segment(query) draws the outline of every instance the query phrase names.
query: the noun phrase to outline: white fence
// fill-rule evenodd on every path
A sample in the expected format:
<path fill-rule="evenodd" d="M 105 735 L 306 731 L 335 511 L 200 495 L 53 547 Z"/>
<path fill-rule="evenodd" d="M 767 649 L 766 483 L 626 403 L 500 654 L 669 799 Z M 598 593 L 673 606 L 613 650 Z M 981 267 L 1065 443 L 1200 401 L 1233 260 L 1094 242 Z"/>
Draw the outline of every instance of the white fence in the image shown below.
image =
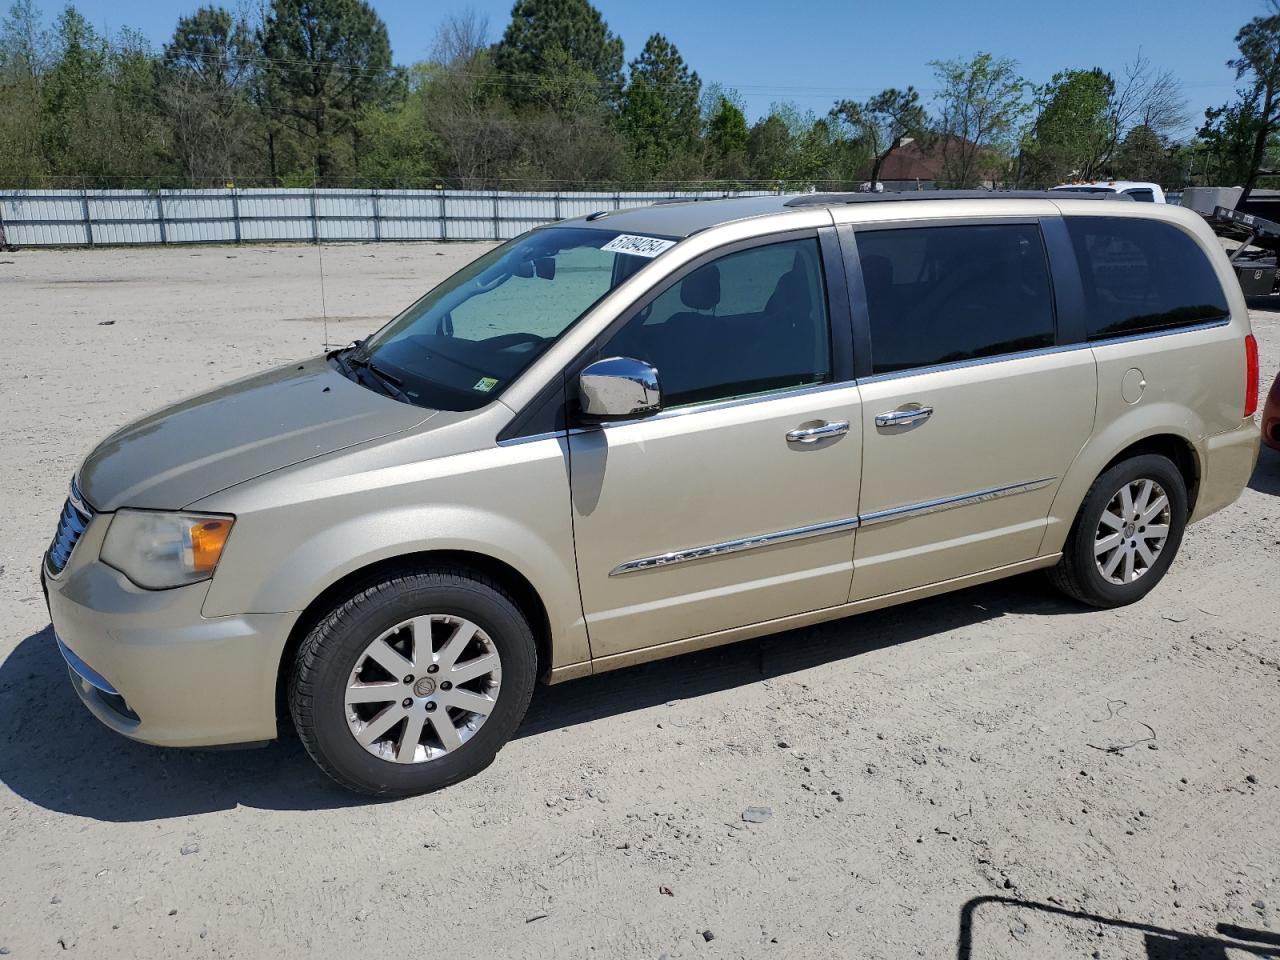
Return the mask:
<path fill-rule="evenodd" d="M 0 191 L 0 231 L 13 246 L 74 246 L 240 242 L 309 241 L 499 240 L 514 237 L 537 225 L 605 210 L 648 205 L 660 199 L 759 195 L 768 191 L 640 192 L 554 192 L 536 193 L 499 191 L 314 189 L 248 189 L 116 190 L 52 190 Z"/>

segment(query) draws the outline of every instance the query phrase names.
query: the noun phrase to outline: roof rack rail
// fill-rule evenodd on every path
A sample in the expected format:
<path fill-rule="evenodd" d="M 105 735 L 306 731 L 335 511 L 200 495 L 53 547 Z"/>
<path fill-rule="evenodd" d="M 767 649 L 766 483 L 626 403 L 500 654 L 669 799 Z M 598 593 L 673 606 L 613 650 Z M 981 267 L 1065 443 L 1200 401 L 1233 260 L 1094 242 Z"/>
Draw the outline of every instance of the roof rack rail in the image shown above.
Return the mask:
<path fill-rule="evenodd" d="M 661 198 L 654 201 L 652 205 L 663 205 L 696 202 L 700 202 L 717 201 L 727 199 L 734 199 L 726 195 L 708 197 L 704 196 L 688 197 L 673 197 Z"/>
<path fill-rule="evenodd" d="M 1081 199 L 1134 201 L 1130 197 L 1106 191 L 1088 192 L 1073 192 L 1068 196 L 1050 191 L 930 190 L 922 191 L 845 192 L 804 194 L 788 200 L 784 205 L 788 207 L 797 207 L 848 204 L 869 202 L 994 199 Z"/>

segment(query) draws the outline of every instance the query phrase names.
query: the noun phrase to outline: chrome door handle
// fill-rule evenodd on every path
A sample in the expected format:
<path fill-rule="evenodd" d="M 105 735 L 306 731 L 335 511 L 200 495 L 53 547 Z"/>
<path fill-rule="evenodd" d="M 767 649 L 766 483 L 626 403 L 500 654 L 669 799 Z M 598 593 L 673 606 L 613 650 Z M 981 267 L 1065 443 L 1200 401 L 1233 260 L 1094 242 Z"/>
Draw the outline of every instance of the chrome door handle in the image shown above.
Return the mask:
<path fill-rule="evenodd" d="M 907 425 L 927 420 L 933 413 L 933 407 L 924 406 L 917 408 L 893 411 L 876 415 L 875 421 L 876 427 L 886 427 Z"/>
<path fill-rule="evenodd" d="M 849 432 L 849 421 L 832 421 L 813 427 L 790 430 L 786 435 L 786 442 L 810 444 L 826 438 L 844 435 Z"/>

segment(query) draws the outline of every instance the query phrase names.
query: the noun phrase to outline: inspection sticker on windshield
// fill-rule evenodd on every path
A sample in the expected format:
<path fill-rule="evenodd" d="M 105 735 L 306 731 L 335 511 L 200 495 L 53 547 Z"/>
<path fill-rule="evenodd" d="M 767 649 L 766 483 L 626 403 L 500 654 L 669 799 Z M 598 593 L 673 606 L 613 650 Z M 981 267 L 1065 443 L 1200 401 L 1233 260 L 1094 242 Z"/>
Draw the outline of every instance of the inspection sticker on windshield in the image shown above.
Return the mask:
<path fill-rule="evenodd" d="M 674 246 L 678 241 L 651 237 L 621 234 L 603 246 L 601 250 L 648 258 L 653 258 Z"/>
<path fill-rule="evenodd" d="M 473 390 L 481 392 L 490 392 L 497 384 L 499 380 L 489 377 L 483 377 L 474 384 Z"/>

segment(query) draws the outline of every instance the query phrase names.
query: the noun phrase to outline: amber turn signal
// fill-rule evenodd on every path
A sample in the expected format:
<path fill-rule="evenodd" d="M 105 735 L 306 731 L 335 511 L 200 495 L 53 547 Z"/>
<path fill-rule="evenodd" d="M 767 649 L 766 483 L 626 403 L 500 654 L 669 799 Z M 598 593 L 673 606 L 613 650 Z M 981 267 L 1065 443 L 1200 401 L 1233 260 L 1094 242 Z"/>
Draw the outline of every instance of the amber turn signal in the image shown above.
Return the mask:
<path fill-rule="evenodd" d="M 190 542 L 192 566 L 196 572 L 209 573 L 215 568 L 232 527 L 232 521 L 228 518 L 203 519 L 189 528 L 188 534 Z"/>

